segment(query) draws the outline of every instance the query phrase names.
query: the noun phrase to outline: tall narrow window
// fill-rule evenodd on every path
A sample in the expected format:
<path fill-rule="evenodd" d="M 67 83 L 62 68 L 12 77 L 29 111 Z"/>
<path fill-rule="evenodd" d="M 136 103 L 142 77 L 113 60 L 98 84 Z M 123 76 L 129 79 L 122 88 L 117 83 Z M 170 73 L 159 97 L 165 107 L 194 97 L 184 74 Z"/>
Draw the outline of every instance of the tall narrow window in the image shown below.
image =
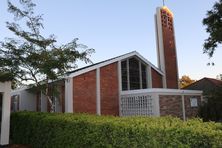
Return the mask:
<path fill-rule="evenodd" d="M 121 66 L 122 80 L 122 90 L 127 90 L 128 89 L 127 84 L 127 61 L 123 61 L 121 62 Z"/>
<path fill-rule="evenodd" d="M 139 61 L 137 59 L 133 58 L 132 58 L 130 59 L 129 60 L 129 75 L 130 79 L 129 77 L 130 85 L 130 90 L 139 89 L 140 89 L 140 78 Z"/>
<path fill-rule="evenodd" d="M 146 69 L 146 65 L 141 62 L 136 58 L 131 58 L 126 60 L 125 60 L 121 62 L 122 86 L 122 90 L 129 90 L 142 89 L 146 89 L 147 87 L 147 77 L 148 77 Z"/>
<path fill-rule="evenodd" d="M 145 89 L 147 88 L 147 77 L 146 66 L 145 65 L 141 63 L 141 67 L 142 77 L 142 88 Z"/>

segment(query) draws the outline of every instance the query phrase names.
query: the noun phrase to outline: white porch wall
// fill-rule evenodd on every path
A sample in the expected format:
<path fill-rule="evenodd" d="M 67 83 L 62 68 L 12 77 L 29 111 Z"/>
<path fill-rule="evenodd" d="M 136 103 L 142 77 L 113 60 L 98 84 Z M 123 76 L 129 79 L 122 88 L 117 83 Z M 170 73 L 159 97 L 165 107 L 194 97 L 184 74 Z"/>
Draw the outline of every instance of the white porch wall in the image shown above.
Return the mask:
<path fill-rule="evenodd" d="M 3 97 L 2 104 L 2 115 L 1 130 L 0 141 L 0 145 L 5 145 L 9 144 L 9 135 L 10 119 L 10 104 L 11 100 L 10 98 L 11 86 L 11 82 L 3 82 L 5 83 L 0 83 L 0 92 L 1 92 Z"/>
<path fill-rule="evenodd" d="M 18 95 L 19 97 L 19 109 L 20 111 L 24 110 L 31 111 L 36 111 L 36 102 L 37 104 L 36 97 L 37 97 L 36 94 L 34 94 L 25 89 L 21 90 L 11 92 L 11 96 Z"/>
<path fill-rule="evenodd" d="M 65 81 L 65 112 L 73 113 L 73 78 L 71 77 L 67 77 Z"/>
<path fill-rule="evenodd" d="M 37 103 L 37 94 L 35 93 L 29 92 L 27 88 L 23 88 L 21 89 L 15 90 L 11 92 L 11 96 L 18 95 L 19 97 L 19 109 L 20 111 L 24 110 L 31 111 L 36 111 Z M 41 112 L 47 112 L 47 100 L 46 96 L 42 93 L 39 94 L 39 98 L 41 101 Z M 61 94 L 57 97 L 56 102 L 56 111 L 54 112 L 62 112 L 62 104 L 61 100 L 59 100 L 61 96 Z M 59 93 L 61 93 L 61 89 L 58 89 Z"/>
<path fill-rule="evenodd" d="M 20 105 L 19 109 L 21 110 L 36 111 L 36 95 L 27 91 L 26 92 L 25 90 L 21 92 L 20 101 Z"/>

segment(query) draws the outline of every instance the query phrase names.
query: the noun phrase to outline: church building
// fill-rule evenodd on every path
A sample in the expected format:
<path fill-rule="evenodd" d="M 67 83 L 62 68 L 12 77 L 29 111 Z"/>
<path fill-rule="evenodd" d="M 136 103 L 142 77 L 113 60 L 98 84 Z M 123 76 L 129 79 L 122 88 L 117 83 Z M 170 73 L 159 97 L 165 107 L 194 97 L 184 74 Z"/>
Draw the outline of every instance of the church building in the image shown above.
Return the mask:
<path fill-rule="evenodd" d="M 178 88 L 179 84 L 178 69 L 173 17 L 173 13 L 165 6 L 157 8 L 155 16 L 156 32 L 158 67 L 149 62 L 146 58 L 135 51 L 97 63 L 69 72 L 59 84 L 59 88 L 60 95 L 53 101 L 55 105 L 55 112 L 87 113 L 101 115 L 128 116 L 142 115 L 145 116 L 159 116 L 172 115 L 184 119 L 196 116 L 198 108 L 201 102 L 202 95 L 202 91 L 190 90 L 181 90 Z M 49 111 L 49 106 L 45 97 L 40 91 L 38 94 L 33 94 L 25 89 L 12 91 L 12 104 L 11 108 L 15 111 L 20 110 L 44 111 Z"/>

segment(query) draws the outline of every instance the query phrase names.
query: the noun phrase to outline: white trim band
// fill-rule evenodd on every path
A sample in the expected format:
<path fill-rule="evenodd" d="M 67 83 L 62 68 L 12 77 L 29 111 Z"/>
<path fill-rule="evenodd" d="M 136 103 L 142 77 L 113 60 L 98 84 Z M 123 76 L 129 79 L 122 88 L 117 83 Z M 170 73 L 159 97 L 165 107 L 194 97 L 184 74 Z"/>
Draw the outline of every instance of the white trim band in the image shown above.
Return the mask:
<path fill-rule="evenodd" d="M 100 91 L 100 68 L 97 68 L 96 71 L 96 111 L 97 115 L 101 115 L 101 97 L 100 94 L 101 96 Z"/>

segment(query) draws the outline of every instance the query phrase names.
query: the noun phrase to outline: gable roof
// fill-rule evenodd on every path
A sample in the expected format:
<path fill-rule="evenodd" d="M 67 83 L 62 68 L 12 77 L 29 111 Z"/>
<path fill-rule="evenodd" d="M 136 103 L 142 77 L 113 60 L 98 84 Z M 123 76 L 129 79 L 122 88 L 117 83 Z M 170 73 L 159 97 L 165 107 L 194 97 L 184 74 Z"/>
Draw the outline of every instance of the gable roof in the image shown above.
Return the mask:
<path fill-rule="evenodd" d="M 183 88 L 183 89 L 187 89 L 202 90 L 206 90 L 204 91 L 214 89 L 216 87 L 222 86 L 222 81 L 220 80 L 215 79 L 211 78 L 209 78 L 205 77 L 201 79 Z"/>
<path fill-rule="evenodd" d="M 132 52 L 131 52 L 112 58 L 111 58 L 107 60 L 102 61 L 88 66 L 77 69 L 73 71 L 67 72 L 67 77 L 74 77 L 79 75 L 96 69 L 113 63 L 126 59 L 131 57 L 136 56 L 140 59 L 145 63 L 148 65 L 149 65 L 155 70 L 162 75 L 163 75 L 163 72 L 155 66 L 141 55 L 138 52 L 134 51 Z"/>

